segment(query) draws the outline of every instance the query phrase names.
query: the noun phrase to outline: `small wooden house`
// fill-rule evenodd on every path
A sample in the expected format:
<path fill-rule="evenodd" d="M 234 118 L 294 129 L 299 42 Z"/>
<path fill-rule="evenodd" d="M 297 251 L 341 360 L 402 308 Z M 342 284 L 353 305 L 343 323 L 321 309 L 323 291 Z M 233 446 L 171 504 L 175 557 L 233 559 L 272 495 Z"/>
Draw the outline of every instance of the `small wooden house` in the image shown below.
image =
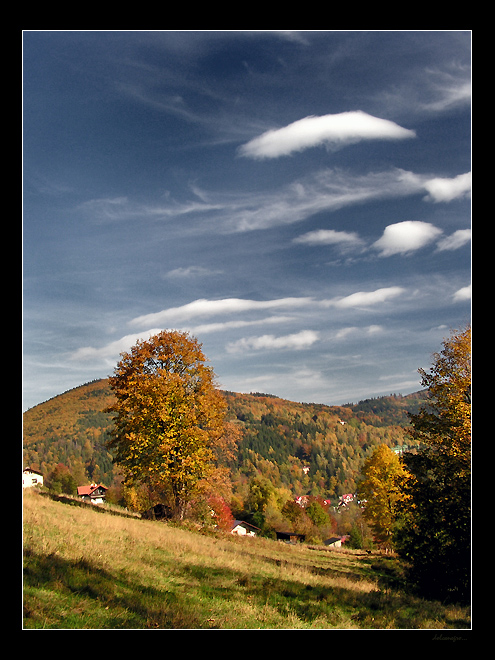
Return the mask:
<path fill-rule="evenodd" d="M 23 470 L 22 483 L 23 488 L 31 487 L 41 485 L 39 486 L 43 486 L 43 477 L 42 473 L 29 467 L 27 467 Z"/>
<path fill-rule="evenodd" d="M 256 536 L 260 529 L 253 525 L 241 520 L 234 520 L 232 524 L 231 534 L 242 536 Z"/>
<path fill-rule="evenodd" d="M 324 541 L 324 544 L 329 547 L 334 548 L 340 548 L 342 545 L 342 538 L 340 537 L 332 537 Z"/>
<path fill-rule="evenodd" d="M 107 487 L 101 484 L 92 484 L 88 486 L 82 486 L 78 487 L 77 491 L 79 496 L 84 500 L 89 501 L 93 504 L 99 504 L 104 502 L 106 495 Z"/>
<path fill-rule="evenodd" d="M 285 532 L 286 531 L 276 531 L 277 540 L 283 541 L 291 543 L 303 542 L 305 539 L 305 535 L 289 531 Z"/>

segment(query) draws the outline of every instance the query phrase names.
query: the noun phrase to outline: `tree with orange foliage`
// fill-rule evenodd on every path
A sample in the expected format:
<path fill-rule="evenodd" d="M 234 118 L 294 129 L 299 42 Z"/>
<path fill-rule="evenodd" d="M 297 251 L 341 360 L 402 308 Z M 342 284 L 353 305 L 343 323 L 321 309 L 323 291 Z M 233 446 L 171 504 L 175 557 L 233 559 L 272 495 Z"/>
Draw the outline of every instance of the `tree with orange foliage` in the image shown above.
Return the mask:
<path fill-rule="evenodd" d="M 176 518 L 183 519 L 187 504 L 193 496 L 200 480 L 204 480 L 215 465 L 219 446 L 225 445 L 224 419 L 226 404 L 221 393 L 215 385 L 213 369 L 205 364 L 206 359 L 197 340 L 186 333 L 163 331 L 147 340 L 138 341 L 128 353 L 123 353 L 110 382 L 116 401 L 107 411 L 114 413 L 114 426 L 109 446 L 117 452 L 115 459 L 124 471 L 126 484 L 147 484 L 152 488 L 157 501 L 168 506 Z"/>

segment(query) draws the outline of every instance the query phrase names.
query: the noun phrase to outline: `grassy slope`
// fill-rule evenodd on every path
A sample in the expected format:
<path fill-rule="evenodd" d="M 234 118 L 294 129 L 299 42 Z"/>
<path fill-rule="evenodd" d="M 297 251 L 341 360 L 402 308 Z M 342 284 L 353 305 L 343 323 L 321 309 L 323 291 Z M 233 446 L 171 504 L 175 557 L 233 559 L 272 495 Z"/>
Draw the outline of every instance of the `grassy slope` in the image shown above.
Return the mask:
<path fill-rule="evenodd" d="M 397 560 L 332 551 L 317 550 L 304 546 L 292 546 L 265 539 L 210 537 L 162 523 L 114 516 L 53 501 L 29 490 L 24 497 L 24 539 L 25 561 L 24 594 L 24 627 L 107 629 L 146 628 L 221 629 L 425 628 L 466 628 L 470 626 L 468 609 L 417 599 L 398 590 L 400 579 Z"/>

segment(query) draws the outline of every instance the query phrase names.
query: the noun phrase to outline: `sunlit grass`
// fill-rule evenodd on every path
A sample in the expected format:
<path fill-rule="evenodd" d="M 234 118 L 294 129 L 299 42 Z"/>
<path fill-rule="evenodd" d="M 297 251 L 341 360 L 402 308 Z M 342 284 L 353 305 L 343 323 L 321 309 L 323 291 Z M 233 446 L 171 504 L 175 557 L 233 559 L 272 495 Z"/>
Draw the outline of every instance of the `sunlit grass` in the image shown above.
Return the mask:
<path fill-rule="evenodd" d="M 418 599 L 394 587 L 401 575 L 396 560 L 314 549 L 301 545 L 293 546 L 261 538 L 212 537 L 163 523 L 106 515 L 87 508 L 72 507 L 29 492 L 24 497 L 24 529 L 25 573 L 24 592 L 25 628 L 88 628 L 108 629 L 141 628 L 301 629 L 354 628 L 469 628 L 468 609 Z"/>

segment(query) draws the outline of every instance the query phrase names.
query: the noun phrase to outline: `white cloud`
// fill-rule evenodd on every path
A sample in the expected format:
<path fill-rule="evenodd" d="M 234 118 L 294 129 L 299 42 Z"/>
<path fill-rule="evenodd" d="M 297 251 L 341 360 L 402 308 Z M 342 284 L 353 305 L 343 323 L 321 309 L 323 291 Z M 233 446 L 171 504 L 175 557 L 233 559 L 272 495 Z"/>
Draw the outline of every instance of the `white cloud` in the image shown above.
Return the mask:
<path fill-rule="evenodd" d="M 425 188 L 429 194 L 425 199 L 435 202 L 449 202 L 455 199 L 459 199 L 470 196 L 471 190 L 471 172 L 456 176 L 454 179 L 440 178 L 434 178 L 429 180 L 424 183 Z"/>
<path fill-rule="evenodd" d="M 200 222 L 189 225 L 187 231 L 232 233 L 266 229 L 299 222 L 318 213 L 336 211 L 342 208 L 375 200 L 391 198 L 400 198 L 426 192 L 430 193 L 424 199 L 447 202 L 463 196 L 467 183 L 464 174 L 451 180 L 422 175 L 396 168 L 387 171 L 371 172 L 361 175 L 340 169 L 324 169 L 274 191 L 240 194 L 205 191 L 191 185 L 195 199 L 178 202 L 168 197 L 155 204 L 139 204 L 124 197 L 112 199 L 98 199 L 89 201 L 79 207 L 94 221 L 109 222 L 136 220 L 154 222 L 163 222 L 187 215 L 200 218 Z M 194 271 L 178 269 L 168 274 L 175 277 L 192 275 Z M 178 222 L 173 230 L 180 232 L 182 227 Z M 335 232 L 342 235 L 348 232 Z"/>
<path fill-rule="evenodd" d="M 471 229 L 467 229 L 463 230 L 457 230 L 450 236 L 445 237 L 440 240 L 437 245 L 437 249 L 440 251 L 451 250 L 455 250 L 461 247 L 467 243 L 471 240 Z"/>
<path fill-rule="evenodd" d="M 222 274 L 223 271 L 219 270 L 214 270 L 198 266 L 192 266 L 179 268 L 172 270 L 168 271 L 164 276 L 166 278 L 171 278 L 184 279 L 196 277 L 201 277 L 213 275 Z"/>
<path fill-rule="evenodd" d="M 213 212 L 221 212 L 225 206 L 221 203 L 209 203 L 202 200 L 198 201 L 194 200 L 181 203 L 167 198 L 159 203 L 148 204 L 136 202 L 125 197 L 116 198 L 102 198 L 89 200 L 79 205 L 78 209 L 91 218 L 93 222 L 103 223 L 124 222 L 137 219 L 141 220 L 156 221 L 192 214 L 207 214 Z M 192 192 L 196 195 L 196 191 L 193 187 Z"/>
<path fill-rule="evenodd" d="M 240 232 L 264 229 L 298 222 L 323 211 L 332 211 L 373 200 L 391 198 L 400 198 L 424 191 L 423 179 L 413 173 L 400 169 L 394 169 L 383 172 L 373 172 L 363 175 L 355 175 L 340 169 L 324 169 L 302 180 L 269 194 L 250 195 L 244 199 L 233 202 L 227 200 L 223 225 L 226 231 Z"/>
<path fill-rule="evenodd" d="M 470 68 L 453 65 L 452 69 L 444 71 L 438 70 L 430 70 L 427 72 L 429 77 L 428 85 L 435 99 L 427 101 L 422 104 L 424 108 L 430 111 L 437 111 L 442 112 L 455 106 L 469 104 L 471 101 L 471 91 Z M 422 86 L 424 87 L 424 78 L 422 78 Z"/>
<path fill-rule="evenodd" d="M 194 318 L 212 316 L 220 314 L 230 314 L 258 310 L 289 309 L 306 306 L 313 302 L 313 298 L 307 297 L 300 298 L 287 298 L 264 301 L 259 301 L 244 299 L 232 298 L 215 300 L 199 299 L 181 306 L 166 309 L 159 312 L 139 316 L 128 322 L 132 326 L 167 325 L 173 323 L 188 321 Z"/>
<path fill-rule="evenodd" d="M 471 298 L 471 285 L 466 286 L 460 289 L 455 292 L 453 298 L 454 302 L 459 302 L 472 299 Z"/>
<path fill-rule="evenodd" d="M 357 292 L 348 296 L 327 301 L 326 300 L 323 304 L 327 306 L 334 306 L 340 308 L 349 308 L 373 305 L 385 302 L 400 295 L 405 292 L 404 288 L 396 286 L 391 287 L 381 288 L 374 291 L 366 292 Z"/>
<path fill-rule="evenodd" d="M 386 227 L 381 238 L 374 243 L 373 247 L 380 250 L 380 256 L 386 257 L 396 254 L 403 254 L 417 250 L 427 245 L 437 239 L 442 234 L 441 230 L 429 223 L 418 221 L 404 221 Z"/>
<path fill-rule="evenodd" d="M 209 333 L 226 331 L 234 329 L 238 329 L 247 327 L 263 325 L 270 325 L 283 323 L 293 321 L 295 317 L 287 316 L 273 316 L 262 319 L 249 321 L 232 321 L 222 322 L 203 324 L 192 327 L 186 327 L 181 329 L 188 332 L 193 335 L 200 335 Z"/>
<path fill-rule="evenodd" d="M 131 326 L 156 326 L 169 327 L 174 324 L 187 322 L 199 317 L 204 317 L 229 314 L 236 314 L 253 311 L 268 310 L 287 310 L 312 307 L 326 308 L 333 306 L 341 308 L 376 304 L 385 301 L 402 293 L 405 289 L 393 286 L 369 292 L 358 292 L 343 298 L 318 301 L 311 297 L 292 297 L 262 301 L 234 298 L 221 299 L 217 300 L 200 299 L 178 307 L 173 307 L 157 312 L 136 317 L 127 323 Z M 254 323 L 275 322 L 276 317 L 269 317 L 269 319 L 245 322 L 237 321 L 231 322 L 238 327 Z M 211 327 L 211 331 L 225 327 L 225 323 L 218 324 L 214 323 L 195 327 L 194 330 Z M 286 321 L 288 316 L 281 319 Z"/>
<path fill-rule="evenodd" d="M 401 139 L 415 137 L 414 131 L 403 128 L 391 121 L 371 116 L 361 111 L 355 111 L 323 116 L 310 116 L 294 122 L 282 128 L 268 131 L 250 141 L 239 149 L 240 155 L 256 159 L 271 158 L 276 158 L 317 146 L 338 147 L 358 142 L 363 140 L 384 139 Z"/>
<path fill-rule="evenodd" d="M 343 328 L 336 333 L 335 338 L 339 340 L 347 337 L 351 335 L 360 335 L 358 334 L 372 335 L 380 333 L 384 330 L 383 326 L 377 325 L 371 325 L 364 328 L 353 326 Z"/>
<path fill-rule="evenodd" d="M 71 359 L 85 361 L 96 359 L 97 360 L 114 358 L 122 352 L 127 351 L 139 340 L 146 340 L 162 331 L 160 328 L 154 328 L 149 330 L 134 334 L 130 334 L 107 344 L 101 348 L 87 347 L 81 347 L 71 355 Z"/>
<path fill-rule="evenodd" d="M 278 337 L 271 335 L 265 335 L 257 337 L 246 337 L 227 344 L 227 351 L 230 353 L 235 353 L 252 350 L 269 350 L 292 349 L 301 350 L 309 347 L 319 339 L 319 333 L 311 330 L 303 330 L 297 333 Z"/>
<path fill-rule="evenodd" d="M 350 232 L 330 230 L 325 230 L 314 230 L 295 238 L 293 242 L 303 244 L 312 245 L 329 245 L 354 246 L 356 247 L 364 244 L 356 232 Z"/>

